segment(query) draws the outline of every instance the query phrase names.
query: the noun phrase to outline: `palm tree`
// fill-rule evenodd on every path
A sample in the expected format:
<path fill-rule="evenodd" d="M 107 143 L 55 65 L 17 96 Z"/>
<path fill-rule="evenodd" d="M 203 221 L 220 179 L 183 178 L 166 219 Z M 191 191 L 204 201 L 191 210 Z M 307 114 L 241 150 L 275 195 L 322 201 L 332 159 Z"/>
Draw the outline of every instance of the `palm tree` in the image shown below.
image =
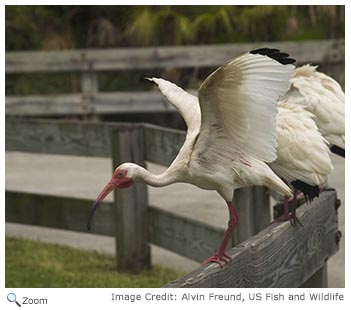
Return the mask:
<path fill-rule="evenodd" d="M 191 23 L 188 17 L 175 7 L 169 6 L 137 6 L 132 7 L 131 14 L 126 26 L 126 34 L 129 38 L 134 40 L 138 44 L 149 45 L 153 44 L 162 45 L 170 45 L 187 43 L 192 41 L 194 37 L 194 32 L 191 26 Z"/>

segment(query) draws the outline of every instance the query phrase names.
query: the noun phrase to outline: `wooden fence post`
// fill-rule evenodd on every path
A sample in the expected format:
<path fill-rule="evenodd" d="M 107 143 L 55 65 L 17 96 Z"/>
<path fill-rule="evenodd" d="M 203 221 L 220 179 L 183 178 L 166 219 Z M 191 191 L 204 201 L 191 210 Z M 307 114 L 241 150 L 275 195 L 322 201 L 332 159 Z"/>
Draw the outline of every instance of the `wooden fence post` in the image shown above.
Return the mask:
<path fill-rule="evenodd" d="M 305 288 L 327 288 L 328 286 L 327 264 L 327 262 L 326 261 L 325 264 L 311 277 L 300 286 L 300 287 Z"/>
<path fill-rule="evenodd" d="M 82 101 L 83 105 L 83 110 L 87 112 L 88 113 L 94 113 L 95 111 L 94 105 L 96 94 L 97 94 L 99 90 L 98 79 L 98 74 L 97 72 L 89 71 L 84 71 L 81 75 L 81 91 L 83 99 Z"/>
<path fill-rule="evenodd" d="M 239 222 L 233 234 L 232 242 L 232 246 L 237 245 L 257 233 L 269 224 L 271 219 L 270 215 L 269 190 L 263 186 L 253 186 L 237 189 L 234 192 L 234 196 L 233 201 L 239 213 Z"/>
<path fill-rule="evenodd" d="M 135 272 L 151 267 L 151 260 L 150 247 L 148 243 L 147 209 L 148 205 L 147 189 L 146 184 L 138 183 L 127 189 L 119 190 L 114 190 L 114 198 L 116 209 L 116 244 L 117 270 Z M 131 126 L 130 128 L 122 129 L 116 131 L 112 131 L 112 155 L 113 169 L 125 162 L 133 162 L 144 167 L 143 133 L 141 127 Z"/>

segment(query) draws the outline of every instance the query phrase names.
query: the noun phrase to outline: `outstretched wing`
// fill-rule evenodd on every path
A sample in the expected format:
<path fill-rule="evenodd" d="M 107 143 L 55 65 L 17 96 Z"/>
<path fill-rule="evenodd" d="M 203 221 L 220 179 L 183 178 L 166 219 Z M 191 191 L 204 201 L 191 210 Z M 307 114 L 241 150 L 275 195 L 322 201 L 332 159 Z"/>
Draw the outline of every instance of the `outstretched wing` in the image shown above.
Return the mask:
<path fill-rule="evenodd" d="M 277 103 L 279 99 L 289 88 L 291 75 L 294 68 L 291 64 L 295 61 L 287 56 L 289 55 L 274 49 L 260 49 L 242 55 L 220 67 L 205 80 L 199 90 L 199 100 L 201 111 L 201 126 L 200 133 L 195 146 L 196 150 L 195 154 L 212 151 L 215 155 L 230 159 L 234 159 L 235 154 L 246 154 L 266 162 L 273 162 L 276 158 L 277 137 L 276 127 Z"/>
<path fill-rule="evenodd" d="M 181 88 L 174 84 L 166 80 L 159 78 L 146 78 L 155 83 L 158 87 L 161 92 L 177 110 L 181 115 L 185 121 L 187 126 L 187 134 L 186 139 L 176 158 L 174 160 L 169 168 L 177 167 L 177 165 L 182 165 L 186 166 L 190 160 L 190 158 L 193 148 L 194 144 L 199 133 L 201 121 L 201 117 L 199 103 L 197 97 L 188 93 Z"/>
<path fill-rule="evenodd" d="M 158 87 L 160 91 L 169 101 L 177 110 L 181 115 L 185 121 L 188 128 L 188 135 L 191 134 L 191 135 L 196 134 L 199 132 L 201 122 L 201 118 L 200 109 L 197 97 L 188 93 L 179 87 L 175 84 L 163 79 L 154 77 L 152 78 L 146 78 L 155 83 Z"/>

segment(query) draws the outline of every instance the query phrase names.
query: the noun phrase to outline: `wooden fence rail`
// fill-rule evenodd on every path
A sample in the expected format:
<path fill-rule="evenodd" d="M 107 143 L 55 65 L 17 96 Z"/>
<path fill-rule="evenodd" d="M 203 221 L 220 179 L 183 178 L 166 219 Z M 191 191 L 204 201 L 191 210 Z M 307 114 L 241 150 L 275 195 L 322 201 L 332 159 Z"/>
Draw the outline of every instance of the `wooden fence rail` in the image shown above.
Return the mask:
<path fill-rule="evenodd" d="M 215 264 L 201 267 L 187 275 L 170 283 L 165 287 L 258 287 L 262 288 L 273 287 L 299 287 L 324 266 L 326 260 L 338 250 L 338 235 L 337 216 L 335 211 L 336 195 L 334 191 L 322 193 L 319 199 L 304 205 L 298 209 L 297 214 L 304 226 L 293 228 L 289 222 L 278 225 L 271 225 L 264 229 L 258 234 L 243 242 L 228 252 L 233 259 L 224 269 Z"/>
<path fill-rule="evenodd" d="M 24 52 L 7 52 L 5 56 L 6 67 L 5 65 L 6 74 L 26 74 L 42 72 L 48 73 L 67 72 L 81 72 L 81 94 L 47 95 L 10 96 L 6 97 L 6 115 L 54 115 L 77 114 L 83 115 L 92 114 L 118 113 L 163 112 L 175 111 L 160 94 L 151 91 L 147 92 L 128 91 L 124 92 L 99 92 L 99 80 L 98 76 L 100 72 L 134 70 L 138 69 L 173 68 L 186 68 L 217 67 L 232 58 L 255 48 L 265 46 L 275 47 L 288 52 L 296 59 L 298 64 L 308 63 L 330 65 L 327 71 L 344 84 L 344 40 L 339 39 L 335 40 L 296 41 L 276 42 L 265 42 L 196 46 L 133 48 L 106 49 L 96 50 L 91 49 L 83 50 Z"/>
<path fill-rule="evenodd" d="M 121 161 L 134 161 L 143 165 L 147 161 L 163 165 L 169 165 L 176 155 L 185 138 L 185 132 L 144 124 L 118 124 L 54 120 L 44 120 L 21 118 L 7 118 L 5 129 L 5 145 L 7 151 L 15 151 L 53 154 L 104 157 L 111 158 L 113 170 Z M 140 184 L 124 191 L 115 191 L 114 203 L 105 203 L 97 212 L 92 229 L 93 233 L 116 237 L 117 256 L 117 267 L 121 270 L 139 270 L 150 265 L 149 242 L 195 260 L 200 261 L 213 253 L 221 240 L 225 230 L 148 205 L 146 186 Z M 278 259 L 274 251 L 281 252 L 282 242 L 293 243 L 294 247 L 290 249 L 291 261 L 298 264 L 289 266 L 292 273 L 303 266 L 306 273 L 304 277 L 299 276 L 295 282 L 277 282 L 266 279 L 263 285 L 294 285 L 311 276 L 337 248 L 337 244 L 330 236 L 337 233 L 337 224 L 329 225 L 327 220 L 324 225 L 324 212 L 335 213 L 335 194 L 326 192 L 310 206 L 305 206 L 301 221 L 308 223 L 304 228 L 293 229 L 288 225 L 272 225 L 259 234 L 272 248 L 272 256 L 274 261 Z M 38 194 L 6 191 L 6 221 L 22 223 L 80 231 L 86 231 L 86 219 L 93 201 L 82 199 L 50 196 Z M 269 201 L 269 192 L 264 188 L 255 187 L 237 190 L 234 196 L 239 209 L 241 219 L 232 239 L 232 245 L 242 244 L 233 253 L 241 249 L 243 240 L 249 249 L 255 248 L 259 239 L 247 239 L 262 230 L 270 222 Z M 305 242 L 310 242 L 308 235 L 313 232 L 314 237 L 323 238 L 323 246 L 317 241 L 307 248 Z M 304 253 L 313 260 L 314 267 L 310 268 L 311 260 L 296 261 Z M 201 271 L 196 277 L 200 279 L 199 275 L 204 273 L 210 277 L 213 273 L 212 268 Z M 242 268 L 243 260 L 240 266 L 235 264 L 236 258 L 227 268 Z M 259 264 L 269 263 L 270 259 L 266 261 L 257 259 Z M 200 282 L 194 285 L 209 285 L 207 281 Z M 248 264 L 248 272 L 253 272 L 252 266 Z M 256 282 L 248 285 L 262 285 Z M 240 285 L 231 281 L 230 285 Z M 263 249 L 257 256 L 264 254 Z M 324 207 L 317 208 L 320 203 Z M 314 223 L 311 218 L 317 218 Z M 191 282 L 188 277 L 185 282 Z"/>

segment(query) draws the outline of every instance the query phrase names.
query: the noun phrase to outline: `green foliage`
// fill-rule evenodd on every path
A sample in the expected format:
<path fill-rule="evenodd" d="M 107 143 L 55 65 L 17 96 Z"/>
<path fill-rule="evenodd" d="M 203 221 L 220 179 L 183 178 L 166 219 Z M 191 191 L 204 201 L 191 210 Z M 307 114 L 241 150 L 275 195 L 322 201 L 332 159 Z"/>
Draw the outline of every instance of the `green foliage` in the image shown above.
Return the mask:
<path fill-rule="evenodd" d="M 144 45 L 155 44 L 169 45 L 174 44 L 181 44 L 193 40 L 194 34 L 191 27 L 191 23 L 189 18 L 178 10 L 174 9 L 170 6 L 145 6 L 141 7 L 137 7 L 132 10 L 131 18 L 128 20 L 126 28 L 126 35 Z M 161 37 L 163 44 L 159 42 Z"/>
<path fill-rule="evenodd" d="M 275 6 L 271 5 L 261 6 L 213 6 L 6 6 L 6 50 L 83 48 L 88 47 L 135 46 L 185 44 L 222 43 L 248 41 L 256 41 L 316 39 L 344 37 L 345 31 L 345 6 Z"/>
<path fill-rule="evenodd" d="M 60 245 L 48 244 L 26 240 L 13 238 L 6 238 L 6 252 L 5 250 L 6 276 L 5 283 L 6 287 L 96 287 L 160 287 L 173 280 L 181 276 L 182 274 L 166 268 L 155 266 L 150 270 L 144 271 L 139 274 L 118 273 L 115 269 L 115 258 L 110 256 L 91 251 L 83 251 Z"/>
<path fill-rule="evenodd" d="M 6 18 L 6 50 L 56 50 L 72 48 L 91 48 L 174 45 L 185 44 L 215 44 L 253 41 L 304 40 L 339 38 L 345 36 L 345 6 L 275 6 L 271 5 L 261 6 L 213 6 L 169 6 L 6 6 L 5 12 Z M 44 74 L 6 75 L 6 94 L 24 95 L 28 94 L 71 93 L 80 91 L 80 81 L 77 73 L 69 74 Z M 161 72 L 142 70 L 143 71 L 113 72 L 104 72 L 99 75 L 99 86 L 101 91 L 122 90 L 142 90 L 150 88 L 147 83 L 140 83 L 140 76 L 160 75 Z M 177 69 L 177 74 L 165 75 L 164 71 L 161 75 L 176 82 L 183 82 L 183 86 L 189 86 L 184 81 L 193 80 L 186 71 L 178 80 L 180 69 Z"/>

